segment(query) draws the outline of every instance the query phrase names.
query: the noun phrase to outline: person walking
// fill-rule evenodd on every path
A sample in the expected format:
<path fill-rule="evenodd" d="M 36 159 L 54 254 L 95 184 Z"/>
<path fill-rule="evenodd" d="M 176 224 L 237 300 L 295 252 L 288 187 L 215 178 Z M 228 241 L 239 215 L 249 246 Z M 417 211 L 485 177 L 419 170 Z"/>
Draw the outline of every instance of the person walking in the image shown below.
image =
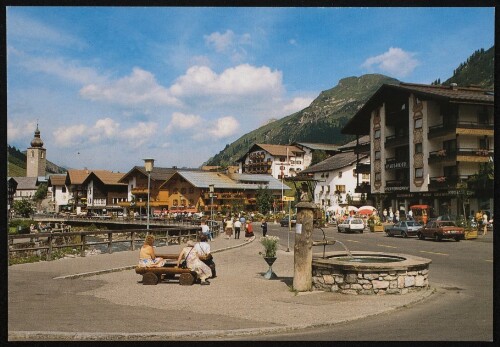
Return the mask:
<path fill-rule="evenodd" d="M 254 236 L 253 229 L 253 227 L 250 221 L 248 221 L 246 222 L 245 231 L 245 239 L 247 242 L 250 238 Z"/>
<path fill-rule="evenodd" d="M 262 219 L 261 223 L 261 227 L 264 238 L 266 236 L 267 232 L 268 225 L 266 220 L 264 219 Z"/>
<path fill-rule="evenodd" d="M 229 239 L 232 236 L 233 232 L 234 225 L 233 222 L 233 218 L 231 217 L 229 217 L 226 222 L 225 229 L 225 239 Z"/>
<path fill-rule="evenodd" d="M 487 212 L 483 212 L 482 218 L 483 230 L 483 235 L 486 235 L 487 234 L 488 218 L 488 217 L 486 213 Z"/>
<path fill-rule="evenodd" d="M 241 224 L 240 220 L 236 220 L 234 223 L 235 239 L 239 239 L 240 235 L 241 227 L 242 224 Z"/>
<path fill-rule="evenodd" d="M 240 225 L 241 231 L 245 232 L 246 222 L 246 220 L 243 214 L 240 218 L 241 227 Z"/>
<path fill-rule="evenodd" d="M 213 240 L 212 237 L 210 229 L 206 223 L 207 222 L 203 220 L 201 223 L 201 231 L 202 235 L 206 235 L 209 240 L 211 241 Z"/>

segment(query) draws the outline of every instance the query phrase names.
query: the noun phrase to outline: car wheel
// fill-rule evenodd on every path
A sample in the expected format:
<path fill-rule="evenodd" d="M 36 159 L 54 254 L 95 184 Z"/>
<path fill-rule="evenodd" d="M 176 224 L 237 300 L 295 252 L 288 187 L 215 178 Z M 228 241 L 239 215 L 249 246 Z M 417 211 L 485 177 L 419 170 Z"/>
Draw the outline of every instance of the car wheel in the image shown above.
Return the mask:
<path fill-rule="evenodd" d="M 363 233 L 364 231 L 365 230 L 360 230 L 360 233 Z"/>
<path fill-rule="evenodd" d="M 387 234 L 389 237 L 393 237 L 395 235 L 393 233 L 388 231 Z"/>
<path fill-rule="evenodd" d="M 403 231 L 401 234 L 402 237 L 407 238 L 408 237 L 407 233 Z"/>
<path fill-rule="evenodd" d="M 425 239 L 425 236 L 420 232 L 417 233 L 418 239 L 423 240 Z"/>
<path fill-rule="evenodd" d="M 461 239 L 461 237 L 460 236 L 456 236 L 455 239 L 458 243 Z"/>
<path fill-rule="evenodd" d="M 341 233 L 341 228 L 339 227 L 337 227 L 339 233 Z"/>
<path fill-rule="evenodd" d="M 436 233 L 434 236 L 435 241 L 439 242 L 439 241 L 443 240 L 442 239 L 441 235 L 440 235 Z"/>

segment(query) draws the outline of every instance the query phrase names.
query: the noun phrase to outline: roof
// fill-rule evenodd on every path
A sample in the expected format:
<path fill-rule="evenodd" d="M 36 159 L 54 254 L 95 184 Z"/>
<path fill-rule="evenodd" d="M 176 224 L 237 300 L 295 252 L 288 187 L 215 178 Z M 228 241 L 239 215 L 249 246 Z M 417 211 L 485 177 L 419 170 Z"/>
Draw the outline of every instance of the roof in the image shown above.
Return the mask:
<path fill-rule="evenodd" d="M 151 174 L 151 180 L 156 181 L 165 181 L 169 179 L 176 172 L 177 168 L 171 168 L 153 167 Z M 128 177 L 139 171 L 142 175 L 147 176 L 148 174 L 143 166 L 134 166 L 128 173 L 124 174 L 120 180 L 120 183 L 128 183 Z"/>
<path fill-rule="evenodd" d="M 353 140 L 343 145 L 338 147 L 339 150 L 343 151 L 355 148 L 357 144 L 357 140 Z M 359 138 L 359 145 L 369 144 L 370 142 L 370 136 L 368 135 L 364 135 Z"/>
<path fill-rule="evenodd" d="M 455 103 L 464 103 L 485 105 L 489 105 L 493 106 L 494 100 L 494 96 L 492 92 L 487 90 L 475 87 L 464 88 L 448 86 L 441 86 L 406 83 L 398 84 L 383 84 L 361 108 L 348 122 L 340 132 L 344 134 L 353 134 L 364 135 L 369 134 L 370 128 L 370 116 L 373 109 L 381 105 L 383 101 L 399 98 L 408 98 L 410 94 L 414 94 L 424 100 L 440 100 Z"/>
<path fill-rule="evenodd" d="M 301 174 L 313 173 L 317 172 L 332 171 L 340 169 L 351 165 L 357 162 L 357 156 L 354 152 L 350 151 L 348 152 L 342 152 L 338 154 L 332 156 L 326 159 L 321 162 L 311 166 L 305 170 L 301 171 Z M 360 155 L 360 159 L 363 159 L 367 157 L 367 155 Z"/>
<path fill-rule="evenodd" d="M 208 189 L 212 183 L 217 189 L 246 189 L 255 190 L 259 188 L 259 186 L 265 185 L 272 190 L 281 190 L 281 182 L 272 176 L 270 175 L 260 175 L 234 174 L 228 175 L 223 173 L 211 172 L 210 171 L 178 170 L 177 173 L 189 182 L 189 183 L 198 188 L 204 188 Z M 285 185 L 282 187 L 286 190 L 291 189 Z"/>
<path fill-rule="evenodd" d="M 85 178 L 84 184 L 90 180 L 95 177 L 99 180 L 105 185 L 120 185 L 125 186 L 128 184 L 126 183 L 121 183 L 120 181 L 125 174 L 123 173 L 117 173 L 109 171 L 99 170 L 97 171 L 92 171 L 86 179 Z"/>
<path fill-rule="evenodd" d="M 76 185 L 81 185 L 88 176 L 92 170 L 85 169 L 83 170 L 74 170 L 72 169 L 67 171 L 67 184 Z"/>
<path fill-rule="evenodd" d="M 312 143 L 298 142 L 294 142 L 293 145 L 298 145 L 300 146 L 309 148 L 313 150 L 333 151 L 338 151 L 339 145 L 334 144 L 318 143 Z"/>
<path fill-rule="evenodd" d="M 264 144 L 253 144 L 247 152 L 241 157 L 236 162 L 240 162 L 244 160 L 249 153 L 254 151 L 263 150 L 267 152 L 273 156 L 282 156 L 284 157 L 288 155 L 293 155 L 293 153 L 306 153 L 303 150 L 293 145 L 286 145 Z"/>
<path fill-rule="evenodd" d="M 13 178 L 17 183 L 17 190 L 30 190 L 37 189 L 38 180 L 37 177 L 13 177 Z"/>
<path fill-rule="evenodd" d="M 65 174 L 53 174 L 55 175 L 50 175 L 49 178 L 48 182 L 49 186 L 65 186 L 66 176 Z"/>

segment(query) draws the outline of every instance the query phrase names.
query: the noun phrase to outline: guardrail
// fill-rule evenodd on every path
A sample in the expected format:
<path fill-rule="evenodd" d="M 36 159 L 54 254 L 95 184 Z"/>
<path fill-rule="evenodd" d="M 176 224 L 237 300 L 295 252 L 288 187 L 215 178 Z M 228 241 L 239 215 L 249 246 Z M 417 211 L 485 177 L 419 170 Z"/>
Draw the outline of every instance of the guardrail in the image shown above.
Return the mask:
<path fill-rule="evenodd" d="M 42 232 L 26 234 L 12 235 L 8 235 L 9 245 L 9 260 L 13 255 L 18 253 L 44 251 L 46 255 L 46 260 L 52 260 L 53 250 L 61 248 L 79 248 L 81 257 L 85 257 L 85 250 L 96 245 L 107 245 L 107 252 L 112 254 L 112 247 L 118 243 L 130 243 L 129 250 L 135 250 L 136 242 L 143 242 L 145 237 L 148 232 L 154 235 L 157 241 L 165 240 L 166 244 L 180 244 L 189 240 L 197 240 L 201 230 L 199 226 L 192 226 L 188 227 L 166 228 L 140 229 L 118 230 L 103 230 L 68 232 Z M 210 221 L 211 230 L 215 236 L 219 235 L 222 229 L 221 223 L 216 221 Z M 104 235 L 107 236 L 101 241 L 88 241 L 89 236 L 93 236 L 98 239 Z M 122 238 L 112 238 L 119 233 Z M 15 242 L 15 240 L 30 240 L 25 242 Z"/>

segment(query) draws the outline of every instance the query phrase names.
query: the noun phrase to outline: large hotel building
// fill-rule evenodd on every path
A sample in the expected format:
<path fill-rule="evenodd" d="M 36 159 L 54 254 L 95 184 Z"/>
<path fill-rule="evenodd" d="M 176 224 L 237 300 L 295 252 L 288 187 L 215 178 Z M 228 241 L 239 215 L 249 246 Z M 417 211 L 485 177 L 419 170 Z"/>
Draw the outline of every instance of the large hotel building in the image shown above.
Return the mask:
<path fill-rule="evenodd" d="M 358 140 L 356 153 L 370 153 L 370 193 L 377 207 L 405 211 L 412 205 L 423 204 L 429 205 L 437 216 L 447 214 L 458 216 L 465 213 L 468 217 L 473 211 L 484 210 L 493 211 L 493 190 L 484 190 L 464 191 L 460 183 L 466 183 L 471 176 L 479 172 L 480 166 L 493 160 L 494 139 L 494 92 L 475 87 L 461 88 L 455 84 L 441 86 L 401 83 L 396 85 L 384 84 L 377 91 L 343 128 L 342 133 L 355 135 Z M 359 140 L 369 134 L 369 142 Z"/>

